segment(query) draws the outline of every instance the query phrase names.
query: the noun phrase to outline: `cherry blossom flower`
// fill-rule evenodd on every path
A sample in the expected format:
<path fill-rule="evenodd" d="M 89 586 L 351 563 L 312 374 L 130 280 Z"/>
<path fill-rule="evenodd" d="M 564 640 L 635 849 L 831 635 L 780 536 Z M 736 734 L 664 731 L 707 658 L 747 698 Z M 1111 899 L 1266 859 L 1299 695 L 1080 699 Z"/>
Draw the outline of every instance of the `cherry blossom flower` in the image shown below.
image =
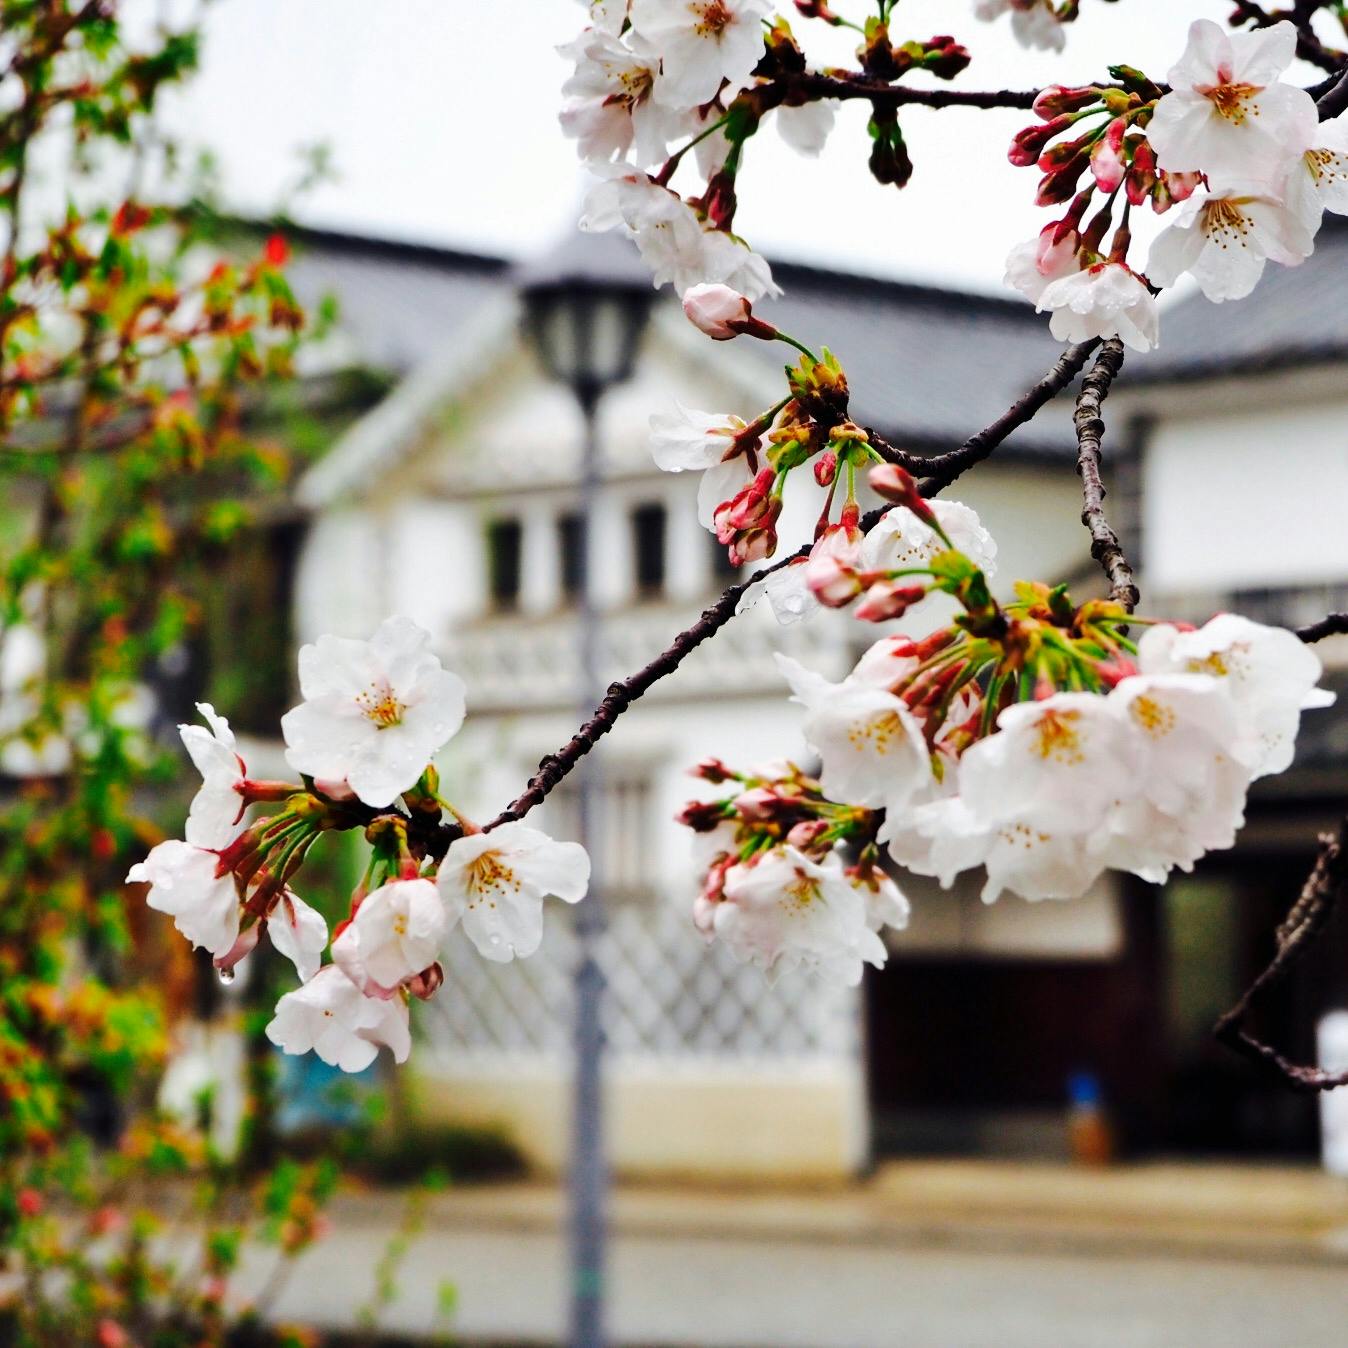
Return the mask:
<path fill-rule="evenodd" d="M 196 947 L 205 947 L 213 956 L 224 957 L 230 952 L 239 936 L 240 908 L 232 874 L 221 871 L 218 853 L 182 841 L 170 840 L 158 844 L 143 861 L 132 866 L 126 878 L 129 883 L 149 883 L 147 906 L 174 917 L 174 927 Z"/>
<path fill-rule="evenodd" d="M 865 569 L 874 571 L 906 569 L 926 566 L 937 554 L 947 550 L 948 546 L 930 525 L 905 506 L 895 506 L 866 534 L 860 550 L 861 563 Z M 997 545 L 974 510 L 960 502 L 937 499 L 929 503 L 936 519 L 954 546 L 990 578 L 996 574 Z"/>
<path fill-rule="evenodd" d="M 314 1051 L 322 1061 L 345 1072 L 361 1072 L 373 1062 L 381 1044 L 390 1048 L 397 1063 L 406 1062 L 411 1046 L 407 1003 L 399 996 L 387 1001 L 366 997 L 338 967 L 331 965 L 322 969 L 299 988 L 282 996 L 265 1031 L 269 1040 L 289 1055 Z"/>
<path fill-rule="evenodd" d="M 998 731 L 970 747 L 959 762 L 959 794 L 972 816 L 981 824 L 994 825 L 1019 821 L 1083 831 L 1098 823 L 1127 779 L 1129 759 L 1120 722 L 1108 709 L 1105 698 L 1089 693 L 1057 692 L 1044 699 L 1010 705 L 997 716 Z"/>
<path fill-rule="evenodd" d="M 981 865 L 988 871 L 981 898 L 990 904 L 1008 889 L 1029 900 L 1077 898 L 1086 892 L 1104 871 L 1104 859 L 1089 847 L 1089 835 L 1069 824 L 1030 823 L 1026 818 L 1012 816 L 992 825 L 978 818 L 961 797 L 953 796 L 927 802 L 887 825 L 884 838 L 895 861 L 918 874 L 933 875 L 947 888 L 960 872 Z"/>
<path fill-rule="evenodd" d="M 1011 23 L 1013 35 L 1021 45 L 1028 48 L 1062 52 L 1065 46 L 1065 33 L 1051 0 L 978 0 L 974 13 L 982 21 L 994 21 L 1009 10 L 1012 16 Z"/>
<path fill-rule="evenodd" d="M 804 736 L 821 757 L 820 780 L 824 791 L 831 799 L 872 808 L 901 808 L 932 781 L 931 759 L 918 722 L 904 701 L 886 689 L 850 677 L 837 685 L 778 652 L 775 661 L 792 688 L 794 700 L 806 708 Z"/>
<path fill-rule="evenodd" d="M 1334 695 L 1316 687 L 1323 669 L 1317 656 L 1289 630 L 1259 624 L 1238 615 L 1222 613 L 1196 631 L 1185 632 L 1164 623 L 1147 629 L 1139 643 L 1137 662 L 1142 674 L 1181 672 L 1211 675 L 1228 692 L 1240 721 L 1241 733 L 1235 752 L 1247 765 L 1253 778 L 1281 772 L 1291 765 L 1302 711 L 1332 704 Z"/>
<path fill-rule="evenodd" d="M 285 714 L 280 725 L 287 745 L 286 760 L 295 770 L 318 779 L 344 780 L 363 802 L 379 809 L 416 784 L 428 763 L 463 723 L 466 687 L 457 675 L 443 669 L 437 656 L 428 649 L 430 635 L 404 616 L 387 619 L 369 642 L 325 635 L 299 651 L 299 671 L 303 703 Z"/>
<path fill-rule="evenodd" d="M 1271 196 L 1247 195 L 1195 196 L 1185 203 L 1177 220 L 1155 239 L 1148 258 L 1147 274 L 1159 286 L 1171 286 L 1185 271 L 1192 273 L 1206 297 L 1215 302 L 1245 297 L 1256 287 L 1268 259 L 1290 266 L 1299 265 L 1313 250 L 1313 232 L 1296 212 Z"/>
<path fill-rule="evenodd" d="M 319 970 L 322 953 L 328 943 L 328 926 L 323 916 L 287 888 L 281 892 L 267 919 L 267 930 L 275 949 L 293 963 L 302 983 L 309 981 Z"/>
<path fill-rule="evenodd" d="M 1074 229 L 1057 238 L 1058 222 L 1052 222 L 1035 238 L 1016 245 L 1007 257 L 1004 283 L 1026 295 L 1030 300 L 1038 304 L 1045 290 L 1052 282 L 1079 272 L 1081 265 L 1077 255 L 1081 240 Z"/>
<path fill-rule="evenodd" d="M 591 862 L 579 843 L 559 842 L 520 822 L 508 822 L 490 831 L 467 834 L 452 843 L 438 872 L 438 887 L 452 921 L 461 919 L 464 932 L 485 958 L 499 963 L 526 957 L 538 950 L 543 934 L 543 897 L 550 894 L 568 903 L 580 902 L 588 887 Z"/>
<path fill-rule="evenodd" d="M 191 804 L 184 834 L 188 842 L 202 848 L 224 848 L 243 830 L 244 801 L 240 792 L 246 770 L 242 758 L 237 754 L 235 738 L 227 720 L 216 714 L 211 704 L 198 703 L 196 707 L 210 728 L 184 724 L 178 727 L 182 742 L 204 781 Z"/>
<path fill-rule="evenodd" d="M 748 80 L 764 49 L 761 21 L 771 10 L 773 0 L 632 0 L 630 38 L 635 49 L 661 58 L 662 72 L 655 91 L 660 100 L 679 108 L 694 108 L 714 99 L 724 80 L 737 92 Z"/>
<path fill-rule="evenodd" d="M 868 903 L 860 888 L 848 880 L 836 854 L 818 863 L 788 844 L 727 869 L 720 899 L 709 913 L 714 934 L 737 960 L 762 967 L 771 982 L 783 972 L 802 966 L 831 981 L 854 987 L 861 981 L 863 962 L 882 968 L 886 956 L 883 943 L 869 924 Z"/>
<path fill-rule="evenodd" d="M 1159 339 L 1159 318 L 1155 299 L 1143 281 L 1122 262 L 1103 261 L 1050 282 L 1039 296 L 1037 310 L 1051 312 L 1050 331 L 1058 340 L 1079 342 L 1098 337 L 1118 337 L 1132 349 L 1144 352 L 1153 348 Z"/>
<path fill-rule="evenodd" d="M 587 8 L 591 26 L 599 31 L 616 36 L 620 33 L 628 15 L 631 0 L 579 0 Z"/>
<path fill-rule="evenodd" d="M 887 927 L 901 931 L 908 927 L 911 916 L 911 903 L 892 877 L 877 867 L 872 867 L 864 877 L 849 868 L 845 873 L 849 881 L 862 896 L 866 911 L 866 921 L 871 930 L 878 933 Z"/>
<path fill-rule="evenodd" d="M 1186 50 L 1167 76 L 1172 90 L 1159 100 L 1146 130 L 1160 168 L 1170 172 L 1201 172 L 1226 184 L 1278 180 L 1292 161 L 1312 145 L 1317 119 L 1314 101 L 1303 89 L 1277 81 L 1295 57 L 1297 32 L 1288 20 L 1248 33 L 1230 34 L 1212 20 L 1200 19 L 1191 24 Z"/>
<path fill-rule="evenodd" d="M 838 100 L 822 99 L 799 106 L 783 105 L 776 110 L 776 123 L 778 132 L 785 143 L 802 156 L 814 158 L 821 154 L 835 123 Z"/>
<path fill-rule="evenodd" d="M 582 230 L 600 232 L 620 227 L 632 238 L 653 276 L 654 285 L 671 284 L 681 293 L 700 283 L 721 282 L 736 289 L 752 301 L 781 293 L 771 278 L 771 270 L 763 259 L 726 233 L 711 228 L 679 195 L 642 173 L 624 172 L 621 166 L 595 166 L 601 180 L 587 193 L 579 225 Z"/>
<path fill-rule="evenodd" d="M 559 118 L 565 135 L 576 140 L 580 158 L 591 162 L 622 158 L 631 151 L 641 167 L 661 162 L 667 155 L 670 141 L 688 132 L 690 119 L 652 98 L 660 63 L 657 56 L 639 54 L 608 32 L 593 28 L 558 51 L 576 63 L 575 73 L 563 84 L 564 103 Z"/>
<path fill-rule="evenodd" d="M 1307 150 L 1293 166 L 1288 176 L 1283 192 L 1285 204 L 1294 211 L 1313 235 L 1318 230 L 1324 210 L 1339 214 L 1348 213 L 1348 113 L 1318 124 L 1313 147 Z"/>
<path fill-rule="evenodd" d="M 433 963 L 452 922 L 434 883 L 428 879 L 393 880 L 366 896 L 332 945 L 333 959 L 366 995 L 383 996 Z"/>
<path fill-rule="evenodd" d="M 716 510 L 730 500 L 754 478 L 754 471 L 746 454 L 727 455 L 733 449 L 735 437 L 745 430 L 746 423 L 736 416 L 703 412 L 676 404 L 674 411 L 654 414 L 650 419 L 652 455 L 658 467 L 667 472 L 699 471 L 703 473 L 698 492 L 698 519 L 703 526 L 714 531 Z"/>

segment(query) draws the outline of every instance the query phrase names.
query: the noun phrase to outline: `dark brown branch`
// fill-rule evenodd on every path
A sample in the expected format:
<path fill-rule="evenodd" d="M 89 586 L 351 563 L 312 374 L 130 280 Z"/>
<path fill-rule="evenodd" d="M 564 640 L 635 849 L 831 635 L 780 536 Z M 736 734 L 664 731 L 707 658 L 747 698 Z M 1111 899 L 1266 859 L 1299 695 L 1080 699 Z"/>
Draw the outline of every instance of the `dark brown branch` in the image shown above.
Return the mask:
<path fill-rule="evenodd" d="M 1330 1073 L 1314 1066 L 1296 1063 L 1242 1027 L 1254 1002 L 1264 993 L 1281 982 L 1327 924 L 1348 883 L 1348 818 L 1341 822 L 1337 834 L 1322 834 L 1317 860 L 1295 903 L 1276 933 L 1276 954 L 1231 1010 L 1221 1017 L 1213 1030 L 1218 1040 L 1271 1072 L 1296 1089 L 1322 1092 L 1348 1083 L 1348 1072 Z"/>
<path fill-rule="evenodd" d="M 545 757 L 524 791 L 486 826 L 487 830 L 524 817 L 547 797 L 626 711 L 657 682 L 676 670 L 689 653 L 730 622 L 745 591 L 768 575 L 806 557 L 811 549 L 808 543 L 766 569 L 730 587 L 650 663 L 626 679 L 612 683 L 593 714 L 559 750 Z M 990 425 L 950 453 L 919 461 L 923 495 L 933 496 L 971 467 L 985 458 L 1018 427 L 1028 421 L 1076 377 L 1098 342 L 1092 341 L 1068 348 L 1046 375 Z M 869 512 L 861 521 L 862 530 L 869 531 L 891 507 L 883 506 Z"/>
<path fill-rule="evenodd" d="M 914 105 L 936 108 L 961 107 L 976 109 L 1013 108 L 1030 110 L 1038 94 L 1038 90 L 971 91 L 947 88 L 921 88 L 892 84 L 872 76 L 822 73 L 806 71 L 782 75 L 772 83 L 781 89 L 781 101 L 800 102 L 827 99 L 864 99 L 878 106 L 892 107 Z"/>
<path fill-rule="evenodd" d="M 1082 482 L 1083 500 L 1081 520 L 1091 535 L 1091 555 L 1102 567 L 1110 583 L 1110 598 L 1132 613 L 1138 603 L 1139 593 L 1132 570 L 1117 534 L 1106 517 L 1103 504 L 1106 493 L 1101 474 L 1102 446 L 1105 425 L 1102 415 L 1102 405 L 1123 363 L 1124 347 L 1116 336 L 1104 342 L 1096 361 L 1082 381 L 1073 416 L 1078 445 L 1076 468 Z"/>
<path fill-rule="evenodd" d="M 1315 622 L 1294 630 L 1296 635 L 1304 642 L 1309 644 L 1317 642 L 1333 635 L 1348 634 L 1348 612 L 1334 612 Z"/>

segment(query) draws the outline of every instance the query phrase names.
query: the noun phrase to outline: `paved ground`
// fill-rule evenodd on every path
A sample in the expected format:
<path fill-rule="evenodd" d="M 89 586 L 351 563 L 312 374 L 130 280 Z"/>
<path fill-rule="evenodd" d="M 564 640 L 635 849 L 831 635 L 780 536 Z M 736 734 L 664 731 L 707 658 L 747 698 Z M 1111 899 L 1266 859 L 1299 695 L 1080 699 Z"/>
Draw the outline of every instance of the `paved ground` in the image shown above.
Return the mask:
<path fill-rule="evenodd" d="M 1056 1167 L 951 1164 L 893 1167 L 858 1189 L 819 1194 L 737 1193 L 625 1188 L 616 1198 L 610 1288 L 614 1339 L 622 1345 L 695 1345 L 713 1348 L 1172 1348 L 1339 1348 L 1348 1343 L 1348 1187 L 1309 1171 L 1150 1166 L 1092 1174 Z M 434 1200 L 426 1233 L 412 1243 L 400 1279 L 403 1291 L 381 1320 L 388 1329 L 423 1333 L 433 1320 L 436 1286 L 448 1277 L 459 1289 L 458 1334 L 474 1341 L 557 1344 L 564 1322 L 564 1269 L 559 1196 L 548 1187 L 526 1186 L 460 1191 Z M 350 1314 L 370 1293 L 372 1270 L 398 1212 L 396 1202 L 374 1195 L 343 1199 L 334 1213 L 334 1234 L 288 1284 L 276 1313 L 317 1323 L 350 1323 Z"/>

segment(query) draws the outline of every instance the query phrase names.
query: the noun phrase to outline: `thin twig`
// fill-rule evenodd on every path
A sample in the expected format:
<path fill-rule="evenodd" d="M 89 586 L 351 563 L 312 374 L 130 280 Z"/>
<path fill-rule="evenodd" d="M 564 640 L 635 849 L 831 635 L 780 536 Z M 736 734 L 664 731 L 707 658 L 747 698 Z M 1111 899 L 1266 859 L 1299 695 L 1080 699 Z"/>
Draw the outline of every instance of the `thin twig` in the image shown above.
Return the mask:
<path fill-rule="evenodd" d="M 1348 817 L 1340 823 L 1337 834 L 1322 834 L 1316 862 L 1293 906 L 1276 933 L 1276 953 L 1268 965 L 1229 1011 L 1220 1018 L 1213 1030 L 1217 1040 L 1267 1069 L 1298 1090 L 1321 1091 L 1348 1084 L 1348 1072 L 1332 1073 L 1311 1065 L 1296 1063 L 1243 1028 L 1242 1024 L 1257 997 L 1282 981 L 1326 925 L 1348 884 Z"/>
<path fill-rule="evenodd" d="M 771 574 L 808 556 L 811 545 L 807 544 L 755 575 L 730 587 L 651 662 L 624 680 L 613 682 L 592 715 L 560 749 L 541 760 L 537 772 L 520 795 L 485 827 L 489 829 L 525 817 L 564 779 L 631 705 L 641 698 L 656 682 L 674 672 L 688 655 L 732 620 L 744 592 Z M 987 456 L 1018 427 L 1024 424 L 1077 376 L 1098 342 L 1092 341 L 1067 348 L 1052 369 L 995 421 L 953 451 L 920 461 L 924 495 L 933 496 Z M 861 529 L 869 532 L 891 507 L 882 505 L 862 518 Z"/>
<path fill-rule="evenodd" d="M 1001 108 L 1030 109 L 1038 95 L 1038 90 L 971 91 L 947 88 L 922 88 L 899 85 L 871 76 L 802 71 L 787 73 L 774 79 L 770 88 L 773 104 L 783 101 L 797 103 L 829 99 L 863 99 L 880 106 L 916 105 L 932 108 L 962 107 L 983 110 Z"/>
<path fill-rule="evenodd" d="M 1348 612 L 1334 612 L 1317 621 L 1294 630 L 1295 634 L 1304 642 L 1308 644 L 1314 643 L 1333 635 L 1348 634 Z"/>
<path fill-rule="evenodd" d="M 1106 517 L 1103 504 L 1106 493 L 1101 474 L 1102 442 L 1105 426 L 1102 415 L 1102 405 L 1122 366 L 1124 355 L 1123 343 L 1115 336 L 1104 343 L 1094 364 L 1083 380 L 1077 397 L 1074 422 L 1078 444 L 1076 470 L 1082 481 L 1083 501 L 1081 520 L 1091 535 L 1091 555 L 1102 567 L 1110 583 L 1110 598 L 1131 613 L 1139 601 L 1139 591 L 1118 535 Z"/>

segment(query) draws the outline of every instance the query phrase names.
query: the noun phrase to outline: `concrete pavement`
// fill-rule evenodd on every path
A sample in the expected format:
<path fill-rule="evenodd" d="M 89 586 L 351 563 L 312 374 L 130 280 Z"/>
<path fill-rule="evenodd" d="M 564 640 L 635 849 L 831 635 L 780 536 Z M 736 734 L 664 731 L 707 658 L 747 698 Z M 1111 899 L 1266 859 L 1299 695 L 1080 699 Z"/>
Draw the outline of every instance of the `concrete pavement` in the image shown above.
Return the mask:
<path fill-rule="evenodd" d="M 1093 1172 L 1052 1165 L 948 1162 L 892 1165 L 852 1189 L 810 1193 L 625 1187 L 615 1194 L 610 1289 L 614 1342 L 625 1345 L 705 1345 L 709 1348 L 1046 1348 L 1338 1348 L 1348 1342 L 1348 1186 L 1309 1169 L 1156 1165 Z M 512 1185 L 457 1189 L 430 1200 L 425 1232 L 411 1242 L 383 1328 L 424 1334 L 433 1322 L 437 1286 L 447 1278 L 458 1286 L 457 1334 L 473 1342 L 557 1344 L 566 1318 L 561 1195 L 550 1185 Z M 333 1234 L 301 1264 L 276 1304 L 277 1316 L 333 1326 L 345 1324 L 371 1291 L 374 1266 L 400 1215 L 396 1195 L 344 1195 L 333 1208 Z"/>

